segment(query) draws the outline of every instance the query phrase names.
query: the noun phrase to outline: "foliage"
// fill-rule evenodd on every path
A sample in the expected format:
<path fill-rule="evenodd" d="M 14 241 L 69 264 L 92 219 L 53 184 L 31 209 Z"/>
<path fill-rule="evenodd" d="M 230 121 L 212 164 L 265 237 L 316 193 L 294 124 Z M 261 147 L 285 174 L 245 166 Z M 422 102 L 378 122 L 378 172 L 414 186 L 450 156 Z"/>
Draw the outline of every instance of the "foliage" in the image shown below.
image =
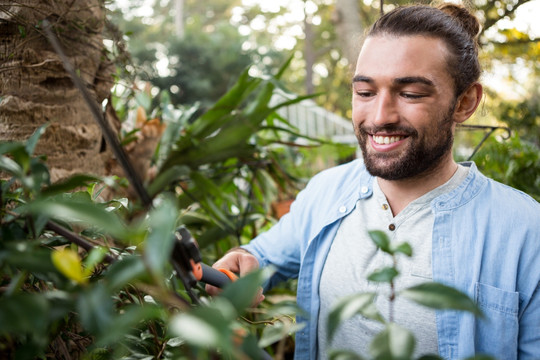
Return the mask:
<path fill-rule="evenodd" d="M 283 70 L 275 76 L 252 78 L 246 71 L 228 93 L 206 112 L 192 120 L 195 109 L 175 112 L 165 100 L 157 111 L 168 125 L 155 154 L 157 177 L 146 185 L 154 200 L 150 208 L 127 198 L 102 198 L 104 188 L 121 188 L 119 179 L 77 175 L 61 183 L 51 184 L 48 169 L 42 158 L 31 156 L 43 127 L 24 143 L 12 142 L 0 144 L 1 196 L 0 261 L 0 353 L 2 358 L 68 357 L 109 358 L 208 358 L 217 351 L 226 358 L 261 358 L 261 346 L 274 353 L 273 344 L 279 344 L 298 328 L 291 319 L 298 309 L 289 303 L 265 304 L 256 314 L 246 310 L 267 273 L 259 272 L 236 281 L 219 298 L 209 299 L 200 285 L 190 286 L 177 277 L 169 260 L 175 242 L 174 231 L 179 226 L 187 226 L 197 237 L 206 261 L 210 262 L 231 246 L 242 242 L 273 222 L 268 210 L 279 183 L 294 183 L 281 168 L 271 145 L 278 141 L 280 132 L 295 133 L 285 121 L 274 116 L 274 110 L 284 104 L 268 105 Z"/>
<path fill-rule="evenodd" d="M 411 331 L 400 326 L 393 321 L 393 305 L 397 297 L 401 296 L 424 306 L 434 309 L 467 311 L 477 316 L 483 316 L 477 305 L 465 294 L 455 289 L 436 282 L 424 283 L 395 292 L 395 283 L 399 273 L 397 269 L 397 256 L 412 256 L 412 247 L 407 243 L 392 245 L 386 233 L 377 230 L 369 232 L 371 239 L 380 250 L 392 257 L 393 266 L 377 270 L 368 276 L 368 280 L 388 284 L 390 288 L 389 301 L 391 306 L 387 319 L 378 311 L 373 300 L 379 295 L 375 293 L 360 293 L 351 295 L 342 299 L 334 305 L 328 317 L 328 338 L 329 344 L 335 336 L 340 324 L 344 321 L 358 315 L 379 322 L 384 325 L 383 330 L 375 336 L 370 345 L 370 358 L 390 360 L 396 359 L 405 360 L 414 358 L 415 338 Z M 329 358 L 334 360 L 343 359 L 363 359 L 367 354 L 356 354 L 348 351 L 332 348 L 329 352 Z M 420 359 L 442 359 L 436 355 L 424 355 Z"/>
<path fill-rule="evenodd" d="M 509 141 L 500 142 L 495 139 L 489 139 L 477 154 L 474 159 L 483 173 L 489 177 L 527 193 L 540 202 L 540 152 L 538 146 L 525 140 L 521 140 L 519 136 L 513 135 Z"/>

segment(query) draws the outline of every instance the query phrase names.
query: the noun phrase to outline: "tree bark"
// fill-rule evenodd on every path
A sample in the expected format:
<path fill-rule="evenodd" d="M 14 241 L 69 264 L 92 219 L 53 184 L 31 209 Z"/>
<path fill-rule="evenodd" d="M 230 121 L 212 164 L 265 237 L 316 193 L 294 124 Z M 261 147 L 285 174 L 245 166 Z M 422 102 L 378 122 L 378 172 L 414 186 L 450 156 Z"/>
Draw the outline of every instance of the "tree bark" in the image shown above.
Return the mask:
<path fill-rule="evenodd" d="M 40 26 L 42 20 L 47 19 L 51 24 L 72 64 L 99 104 L 109 97 L 113 81 L 114 66 L 107 58 L 102 40 L 102 32 L 105 22 L 104 8 L 101 0 L 28 0 L 0 1 L 0 141 L 21 141 L 27 138 L 42 124 L 49 123 L 47 130 L 38 143 L 35 153 L 46 155 L 53 182 L 75 173 L 90 173 L 100 175 L 105 174 L 105 164 L 112 156 L 106 149 L 100 128 L 93 119 L 87 105 L 64 69 L 61 61 L 48 42 Z"/>
<path fill-rule="evenodd" d="M 336 0 L 333 18 L 341 48 L 342 55 L 348 60 L 351 68 L 354 68 L 363 41 L 362 37 L 365 26 L 362 21 L 359 11 L 358 0 Z"/>

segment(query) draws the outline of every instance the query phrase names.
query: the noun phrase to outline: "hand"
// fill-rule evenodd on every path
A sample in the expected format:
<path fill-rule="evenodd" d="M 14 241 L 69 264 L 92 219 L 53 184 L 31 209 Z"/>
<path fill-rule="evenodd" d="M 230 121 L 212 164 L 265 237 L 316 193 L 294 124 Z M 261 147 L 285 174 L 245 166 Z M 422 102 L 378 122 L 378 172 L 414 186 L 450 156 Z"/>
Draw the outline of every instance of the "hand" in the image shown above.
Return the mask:
<path fill-rule="evenodd" d="M 218 269 L 222 268 L 233 272 L 242 276 L 259 268 L 258 259 L 250 253 L 248 251 L 241 248 L 234 248 L 228 252 L 211 267 Z M 211 295 L 216 295 L 220 293 L 221 289 L 210 285 L 206 285 L 206 292 Z M 253 303 L 254 307 L 264 300 L 261 287 Z"/>

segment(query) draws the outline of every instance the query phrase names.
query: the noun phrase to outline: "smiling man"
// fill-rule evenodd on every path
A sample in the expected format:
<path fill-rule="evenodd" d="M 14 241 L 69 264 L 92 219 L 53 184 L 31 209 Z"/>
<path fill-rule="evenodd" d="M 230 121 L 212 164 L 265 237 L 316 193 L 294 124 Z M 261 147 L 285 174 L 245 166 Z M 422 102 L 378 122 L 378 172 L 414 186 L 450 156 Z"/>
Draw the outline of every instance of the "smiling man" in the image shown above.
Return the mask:
<path fill-rule="evenodd" d="M 370 341 L 381 329 L 380 324 L 358 316 L 342 323 L 332 343 L 327 343 L 327 317 L 332 305 L 342 297 L 359 292 L 374 291 L 382 293 L 388 290 L 366 280 L 368 273 L 388 265 L 389 259 L 375 247 L 368 235 L 368 230 L 383 229 L 393 243 L 410 242 L 415 256 L 400 260 L 396 291 L 431 279 L 452 286 L 468 294 L 483 310 L 485 318 L 476 318 L 469 314 L 451 311 L 432 311 L 398 298 L 394 303 L 395 322 L 411 330 L 417 339 L 415 355 L 436 354 L 448 359 L 460 359 L 483 353 L 502 359 L 539 359 L 540 352 L 540 205 L 527 195 L 483 176 L 472 162 L 457 164 L 451 156 L 455 126 L 469 119 L 479 105 L 482 95 L 476 38 L 481 28 L 476 18 L 464 8 L 452 3 L 440 7 L 420 6 L 400 7 L 382 16 L 370 29 L 360 53 L 352 83 L 352 122 L 364 158 L 317 174 L 298 196 L 291 209 L 274 227 L 242 248 L 233 249 L 214 265 L 242 274 L 271 264 L 277 270 L 266 286 L 291 278 L 298 278 L 297 301 L 310 317 L 297 319 L 307 326 L 296 334 L 295 359 L 325 359 L 330 348 L 347 349 L 363 355 L 368 355 Z M 388 309 L 388 298 L 380 295 L 375 302 L 379 310 Z"/>

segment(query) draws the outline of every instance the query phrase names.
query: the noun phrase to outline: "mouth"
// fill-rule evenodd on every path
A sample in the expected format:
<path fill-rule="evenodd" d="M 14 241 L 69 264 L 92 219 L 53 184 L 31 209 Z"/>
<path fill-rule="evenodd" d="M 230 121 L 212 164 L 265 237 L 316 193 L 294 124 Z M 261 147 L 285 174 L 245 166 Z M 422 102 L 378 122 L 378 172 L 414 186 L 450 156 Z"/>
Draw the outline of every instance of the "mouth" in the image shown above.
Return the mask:
<path fill-rule="evenodd" d="M 406 136 L 396 135 L 372 135 L 372 138 L 375 143 L 379 145 L 387 145 L 395 143 L 400 141 L 406 138 Z"/>

